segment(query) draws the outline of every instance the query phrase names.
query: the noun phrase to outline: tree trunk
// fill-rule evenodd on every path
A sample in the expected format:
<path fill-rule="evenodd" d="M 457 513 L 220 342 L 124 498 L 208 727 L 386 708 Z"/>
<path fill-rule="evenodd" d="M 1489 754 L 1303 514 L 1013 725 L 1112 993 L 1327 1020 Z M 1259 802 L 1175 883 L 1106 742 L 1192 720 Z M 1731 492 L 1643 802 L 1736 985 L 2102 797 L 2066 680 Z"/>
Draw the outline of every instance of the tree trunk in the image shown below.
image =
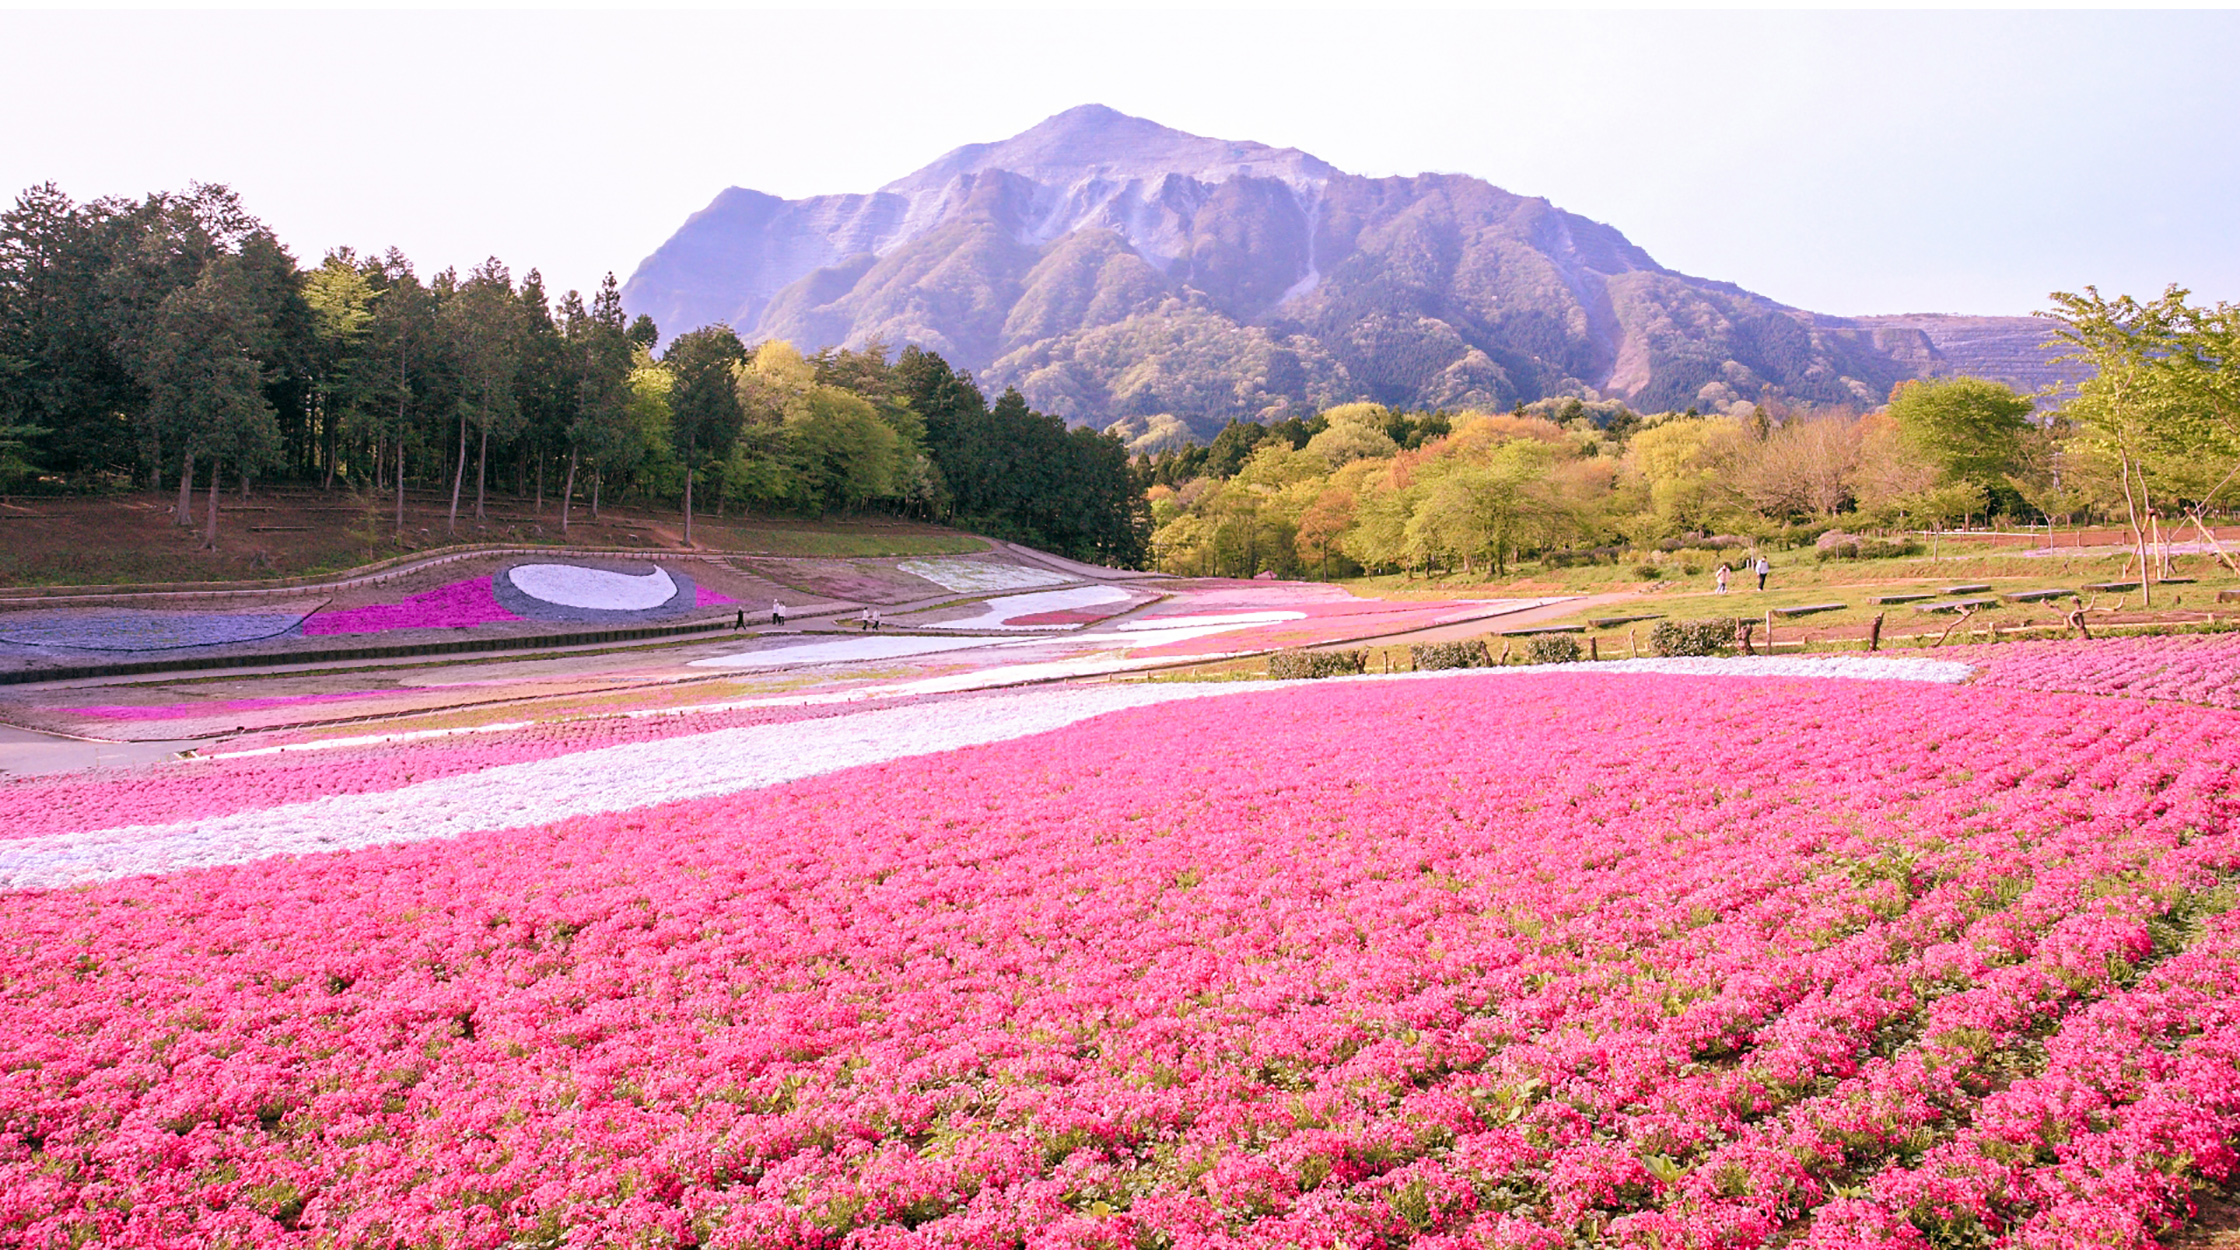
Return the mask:
<path fill-rule="evenodd" d="M 176 521 L 179 526 L 191 529 L 193 525 L 191 498 L 195 456 L 190 446 L 183 454 L 182 473 L 178 502 L 175 514 Z"/>
<path fill-rule="evenodd" d="M 452 536 L 456 536 L 456 521 L 463 478 L 464 463 L 466 454 L 466 421 L 462 413 L 459 423 L 459 438 L 458 455 L 454 473 L 454 484 L 452 489 L 449 520 L 446 531 Z"/>
<path fill-rule="evenodd" d="M 319 407 L 325 442 L 325 471 L 323 489 L 331 492 L 337 463 L 337 444 L 334 419 L 323 392 L 321 393 Z"/>
<path fill-rule="evenodd" d="M 536 485 L 535 514 L 541 521 L 541 516 L 545 485 L 545 466 L 546 460 L 544 450 L 540 447 L 538 451 L 536 462 Z"/>
<path fill-rule="evenodd" d="M 214 457 L 211 481 L 207 497 L 208 501 L 207 514 L 207 532 L 204 545 L 205 549 L 215 550 L 218 531 L 221 461 Z"/>
<path fill-rule="evenodd" d="M 691 454 L 689 447 L 685 463 L 686 483 L 683 504 L 684 518 L 683 542 L 688 549 L 692 544 L 692 518 L 693 474 Z"/>
<path fill-rule="evenodd" d="M 251 480 L 245 468 L 240 474 L 241 488 L 241 499 L 245 503 L 249 500 Z"/>
<path fill-rule="evenodd" d="M 401 439 L 396 444 L 395 506 L 396 536 L 401 539 L 405 526 L 405 446 Z"/>
<path fill-rule="evenodd" d="M 2134 534 L 2136 554 L 2140 565 L 2140 583 L 2143 608 L 2151 608 L 2151 590 L 2146 535 L 2140 523 L 2140 509 L 2132 489 L 2131 462 L 2127 452 L 2121 456 L 2122 482 L 2127 504 L 2128 521 Z"/>
<path fill-rule="evenodd" d="M 481 431 L 477 461 L 478 477 L 475 515 L 478 522 L 485 519 L 486 479 L 488 432 L 486 424 Z"/>
<path fill-rule="evenodd" d="M 573 484 L 577 468 L 578 452 L 571 447 L 567 477 L 563 491 L 563 500 L 561 514 L 561 531 L 564 537 L 568 533 Z"/>
<path fill-rule="evenodd" d="M 591 515 L 593 520 L 598 520 L 600 515 L 600 508 L 601 492 L 603 488 L 603 469 L 594 474 L 593 485 L 593 494 L 591 506 Z"/>

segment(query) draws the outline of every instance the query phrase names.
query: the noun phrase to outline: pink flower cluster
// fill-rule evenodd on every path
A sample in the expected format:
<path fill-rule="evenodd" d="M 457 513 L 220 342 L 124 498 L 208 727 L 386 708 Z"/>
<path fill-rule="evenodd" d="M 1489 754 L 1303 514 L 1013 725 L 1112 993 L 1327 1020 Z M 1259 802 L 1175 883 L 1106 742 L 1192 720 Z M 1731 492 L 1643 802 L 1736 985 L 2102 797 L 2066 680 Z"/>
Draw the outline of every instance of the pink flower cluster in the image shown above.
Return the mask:
<path fill-rule="evenodd" d="M 318 612 L 304 621 L 303 632 L 307 635 L 364 634 L 413 629 L 464 628 L 490 622 L 517 621 L 522 619 L 499 604 L 492 591 L 492 577 L 485 576 L 451 584 L 392 603 Z"/>
<path fill-rule="evenodd" d="M 738 600 L 703 584 L 695 584 L 695 607 L 704 607 L 736 604 Z"/>
<path fill-rule="evenodd" d="M 472 837 L 0 898 L 0 1240 L 12 1245 L 1211 1245 L 2139 1244 L 2186 1213 L 2191 1180 L 2229 1175 L 2240 1136 L 2240 915 L 2234 912 L 2240 715 L 1978 688 L 1671 677 L 1479 677 L 1306 687 L 1131 710 L 1031 739 L 890 763 L 742 795 Z"/>
<path fill-rule="evenodd" d="M 2028 642 L 2008 645 L 1970 647 L 1951 654 L 1982 666 L 1977 682 L 1985 685 L 2043 691 L 2079 692 L 2240 708 L 2240 633 L 2132 637 L 2083 641 Z"/>

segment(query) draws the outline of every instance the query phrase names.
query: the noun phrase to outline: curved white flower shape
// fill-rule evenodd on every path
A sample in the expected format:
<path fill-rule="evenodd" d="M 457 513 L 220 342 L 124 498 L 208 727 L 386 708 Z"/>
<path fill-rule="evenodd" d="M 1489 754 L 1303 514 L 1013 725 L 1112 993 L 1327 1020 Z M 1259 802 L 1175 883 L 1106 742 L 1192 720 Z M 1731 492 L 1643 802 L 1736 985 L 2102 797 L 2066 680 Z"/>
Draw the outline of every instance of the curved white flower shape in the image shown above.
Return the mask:
<path fill-rule="evenodd" d="M 624 611 L 637 611 L 658 607 L 676 596 L 678 588 L 668 572 L 658 567 L 649 575 L 631 575 L 572 565 L 550 564 L 519 565 L 508 570 L 505 577 L 525 595 L 546 603 L 573 608 Z"/>

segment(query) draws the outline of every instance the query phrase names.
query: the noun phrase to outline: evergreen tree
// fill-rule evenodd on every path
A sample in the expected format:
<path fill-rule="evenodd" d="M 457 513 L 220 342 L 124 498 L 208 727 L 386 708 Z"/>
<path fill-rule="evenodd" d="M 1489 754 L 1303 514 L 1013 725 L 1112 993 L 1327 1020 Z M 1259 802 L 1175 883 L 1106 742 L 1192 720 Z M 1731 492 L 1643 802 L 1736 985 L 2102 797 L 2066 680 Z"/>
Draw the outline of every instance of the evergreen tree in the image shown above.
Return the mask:
<path fill-rule="evenodd" d="M 737 396 L 737 373 L 746 353 L 736 334 L 725 325 L 711 325 L 677 337 L 662 360 L 674 379 L 670 401 L 671 442 L 684 467 L 684 544 L 692 545 L 694 467 L 701 452 L 726 449 L 737 436 L 745 417 Z"/>

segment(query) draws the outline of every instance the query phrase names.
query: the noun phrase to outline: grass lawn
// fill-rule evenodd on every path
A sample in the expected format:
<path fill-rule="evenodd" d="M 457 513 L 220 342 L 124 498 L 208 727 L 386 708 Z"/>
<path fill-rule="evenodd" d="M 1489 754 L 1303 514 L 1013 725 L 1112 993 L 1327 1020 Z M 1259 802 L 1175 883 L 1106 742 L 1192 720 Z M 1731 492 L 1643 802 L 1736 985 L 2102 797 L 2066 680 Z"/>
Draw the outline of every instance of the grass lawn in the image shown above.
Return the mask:
<path fill-rule="evenodd" d="M 563 536 L 557 500 L 492 495 L 479 522 L 467 495 L 454 533 L 447 496 L 407 495 L 404 532 L 397 533 L 392 496 L 293 487 L 220 497 L 218 548 L 201 547 L 204 496 L 196 497 L 198 529 L 190 532 L 171 523 L 171 497 L 142 494 L 82 498 L 20 499 L 0 502 L 0 588 L 264 580 L 312 577 L 458 543 L 682 550 L 682 513 L 664 508 L 609 504 L 596 521 L 579 504 Z M 986 549 L 986 540 L 959 531 L 881 516 L 808 520 L 695 514 L 695 543 L 702 549 L 804 557 L 849 557 L 972 553 Z"/>

